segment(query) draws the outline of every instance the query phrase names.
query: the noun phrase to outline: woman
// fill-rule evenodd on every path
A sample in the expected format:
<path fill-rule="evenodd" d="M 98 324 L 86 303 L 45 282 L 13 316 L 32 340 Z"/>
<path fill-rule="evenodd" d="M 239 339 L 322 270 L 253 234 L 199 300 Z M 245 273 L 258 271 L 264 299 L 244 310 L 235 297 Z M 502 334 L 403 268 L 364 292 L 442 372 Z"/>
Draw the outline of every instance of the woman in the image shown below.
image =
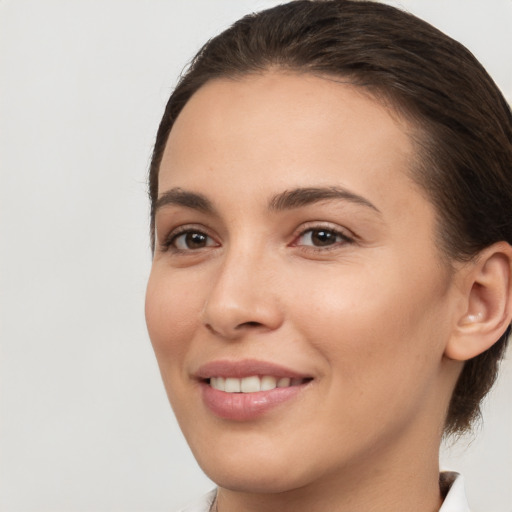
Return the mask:
<path fill-rule="evenodd" d="M 438 451 L 443 434 L 464 433 L 478 416 L 480 402 L 493 384 L 512 320 L 511 264 L 512 260 L 512 117 L 509 107 L 484 69 L 465 48 L 414 16 L 375 2 L 337 1 L 295 1 L 244 18 L 204 46 L 172 94 L 159 128 L 150 173 L 154 257 L 146 301 L 147 324 L 168 395 L 186 439 L 204 472 L 219 485 L 194 511 L 468 511 L 460 479 L 454 474 L 439 474 Z"/>

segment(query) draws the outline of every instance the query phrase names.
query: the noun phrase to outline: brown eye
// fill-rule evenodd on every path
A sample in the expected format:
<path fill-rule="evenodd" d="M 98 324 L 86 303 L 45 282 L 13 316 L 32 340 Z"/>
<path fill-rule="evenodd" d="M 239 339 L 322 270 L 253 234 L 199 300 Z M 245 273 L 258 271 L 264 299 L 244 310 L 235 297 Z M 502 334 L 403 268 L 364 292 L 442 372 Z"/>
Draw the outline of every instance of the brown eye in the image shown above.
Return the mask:
<path fill-rule="evenodd" d="M 342 243 L 347 243 L 351 241 L 348 237 L 332 229 L 320 228 L 313 229 L 309 229 L 301 234 L 296 245 L 319 247 L 326 247 Z"/>
<path fill-rule="evenodd" d="M 206 247 L 215 246 L 216 244 L 212 238 L 202 232 L 188 231 L 178 235 L 174 237 L 172 241 L 172 245 L 177 249 L 181 251 L 187 251 L 201 249 Z"/>
<path fill-rule="evenodd" d="M 313 230 L 311 234 L 311 240 L 315 246 L 322 246 L 331 245 L 337 241 L 337 234 L 330 231 L 322 230 Z"/>

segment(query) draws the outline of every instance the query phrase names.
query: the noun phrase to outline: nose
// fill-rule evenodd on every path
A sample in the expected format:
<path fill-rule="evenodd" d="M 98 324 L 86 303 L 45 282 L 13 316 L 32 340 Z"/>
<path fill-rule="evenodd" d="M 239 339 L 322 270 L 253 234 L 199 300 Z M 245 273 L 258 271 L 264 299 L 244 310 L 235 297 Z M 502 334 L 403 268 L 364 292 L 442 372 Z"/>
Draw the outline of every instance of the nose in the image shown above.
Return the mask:
<path fill-rule="evenodd" d="M 206 299 L 202 313 L 202 321 L 204 326 L 217 336 L 230 340 L 236 340 L 250 333 L 271 331 L 279 328 L 283 321 L 283 313 L 277 292 L 277 275 L 275 266 L 261 256 L 233 253 L 223 261 L 217 273 L 213 278 L 210 291 Z"/>

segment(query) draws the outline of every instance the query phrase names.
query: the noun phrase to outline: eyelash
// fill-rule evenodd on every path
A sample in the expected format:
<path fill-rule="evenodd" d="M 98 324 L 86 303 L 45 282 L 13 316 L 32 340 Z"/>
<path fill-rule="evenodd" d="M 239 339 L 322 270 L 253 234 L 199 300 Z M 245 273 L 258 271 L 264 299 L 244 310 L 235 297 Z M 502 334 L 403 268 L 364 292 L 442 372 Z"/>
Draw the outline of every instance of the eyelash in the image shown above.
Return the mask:
<path fill-rule="evenodd" d="M 342 245 L 349 245 L 355 242 L 354 238 L 348 235 L 341 230 L 327 225 L 313 225 L 302 229 L 294 238 L 291 246 L 299 247 L 303 250 L 307 251 L 324 252 L 331 250 L 337 249 Z M 189 226 L 183 226 L 173 231 L 162 243 L 162 250 L 165 251 L 171 250 L 175 253 L 192 253 L 208 247 L 218 247 L 219 245 L 212 237 L 202 230 Z M 179 239 L 188 235 L 199 235 L 214 242 L 203 247 L 195 248 L 180 248 L 175 244 Z M 319 246 L 303 244 L 299 244 L 300 239 L 308 235 L 312 237 L 315 232 L 319 234 L 323 232 L 330 237 L 334 237 L 335 241 L 323 246 Z"/>
<path fill-rule="evenodd" d="M 302 229 L 298 235 L 296 236 L 292 245 L 299 247 L 303 250 L 321 252 L 338 249 L 344 245 L 349 245 L 355 242 L 355 240 L 345 232 L 337 228 L 332 227 L 328 225 L 313 225 Z M 329 235 L 329 237 L 334 237 L 334 242 L 331 244 L 321 246 L 309 245 L 304 244 L 300 245 L 297 242 L 308 234 L 309 234 L 310 239 L 315 232 L 319 234 L 322 232 Z"/>
<path fill-rule="evenodd" d="M 163 251 L 171 250 L 175 253 L 182 253 L 195 252 L 201 249 L 208 247 L 214 247 L 219 245 L 214 241 L 214 243 L 200 248 L 192 249 L 190 248 L 186 249 L 180 248 L 176 246 L 176 241 L 181 237 L 189 235 L 199 235 L 205 237 L 206 239 L 213 240 L 213 238 L 202 230 L 191 226 L 182 226 L 171 232 L 167 238 L 163 241 L 162 246 Z"/>

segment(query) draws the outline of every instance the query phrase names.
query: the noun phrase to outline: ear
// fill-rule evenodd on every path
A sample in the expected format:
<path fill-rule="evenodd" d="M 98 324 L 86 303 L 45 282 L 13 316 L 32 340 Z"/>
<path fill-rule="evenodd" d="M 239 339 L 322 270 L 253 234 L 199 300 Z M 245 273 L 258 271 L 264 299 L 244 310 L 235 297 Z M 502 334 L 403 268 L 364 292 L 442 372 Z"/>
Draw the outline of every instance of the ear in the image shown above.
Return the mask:
<path fill-rule="evenodd" d="M 466 361 L 482 353 L 492 346 L 503 334 L 512 320 L 512 248 L 507 242 L 499 242 L 483 250 L 476 259 L 466 265 L 458 272 L 462 272 L 462 282 L 463 301 L 453 334 L 446 347 L 445 354 L 450 359 L 461 361 Z"/>

